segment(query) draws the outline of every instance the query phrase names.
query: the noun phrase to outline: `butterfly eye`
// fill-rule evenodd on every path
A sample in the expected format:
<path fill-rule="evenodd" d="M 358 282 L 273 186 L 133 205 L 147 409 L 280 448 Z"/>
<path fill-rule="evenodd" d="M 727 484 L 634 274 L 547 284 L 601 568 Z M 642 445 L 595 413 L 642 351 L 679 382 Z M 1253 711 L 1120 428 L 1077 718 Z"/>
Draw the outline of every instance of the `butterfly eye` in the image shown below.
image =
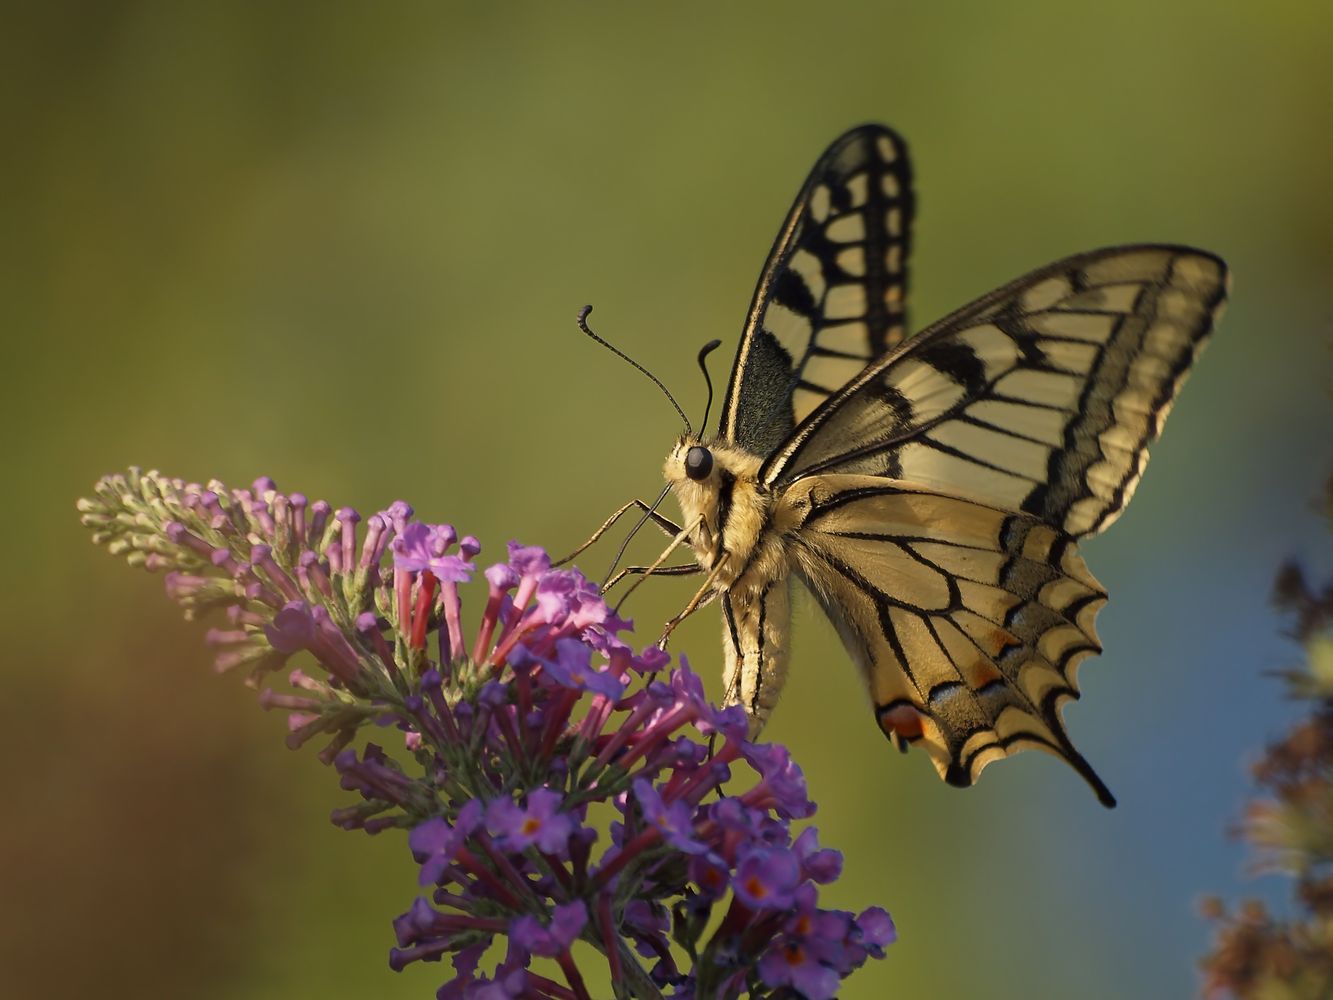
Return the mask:
<path fill-rule="evenodd" d="M 706 448 L 699 446 L 694 446 L 689 449 L 685 458 L 685 470 L 688 477 L 696 481 L 701 481 L 707 478 L 712 470 L 713 458 L 710 451 Z"/>

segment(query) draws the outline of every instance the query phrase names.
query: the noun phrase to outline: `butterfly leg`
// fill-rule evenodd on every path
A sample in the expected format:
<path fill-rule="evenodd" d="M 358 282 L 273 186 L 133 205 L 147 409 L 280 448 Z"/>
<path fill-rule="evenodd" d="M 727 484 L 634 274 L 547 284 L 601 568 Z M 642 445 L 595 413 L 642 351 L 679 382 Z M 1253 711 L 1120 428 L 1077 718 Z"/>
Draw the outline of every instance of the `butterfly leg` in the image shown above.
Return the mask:
<path fill-rule="evenodd" d="M 650 520 L 669 537 L 680 533 L 681 528 L 669 519 L 656 512 L 654 508 L 641 499 L 635 498 L 625 504 L 617 510 L 583 543 L 568 555 L 553 563 L 553 566 L 559 566 L 571 561 L 601 538 L 625 513 L 636 508 L 644 512 L 645 520 Z"/>
<path fill-rule="evenodd" d="M 617 603 L 614 610 L 618 612 L 619 609 L 639 585 L 652 574 L 658 572 L 671 554 L 682 544 L 688 542 L 690 536 L 700 525 L 703 519 L 701 514 L 683 528 L 679 529 L 672 541 L 654 562 L 651 566 L 645 568 L 643 574 L 627 590 Z"/>
<path fill-rule="evenodd" d="M 653 575 L 676 576 L 692 575 L 703 571 L 697 562 L 670 566 L 662 566 L 652 571 Z M 642 566 L 632 566 L 621 569 L 602 589 L 602 594 L 606 593 L 627 576 L 632 575 L 645 575 L 649 573 L 650 567 Z"/>
<path fill-rule="evenodd" d="M 671 634 L 678 625 L 700 608 L 705 606 L 717 597 L 717 591 L 714 586 L 714 582 L 721 569 L 726 563 L 725 558 L 719 560 L 694 596 L 682 611 L 665 624 L 663 632 L 656 645 L 660 648 L 665 648 Z"/>

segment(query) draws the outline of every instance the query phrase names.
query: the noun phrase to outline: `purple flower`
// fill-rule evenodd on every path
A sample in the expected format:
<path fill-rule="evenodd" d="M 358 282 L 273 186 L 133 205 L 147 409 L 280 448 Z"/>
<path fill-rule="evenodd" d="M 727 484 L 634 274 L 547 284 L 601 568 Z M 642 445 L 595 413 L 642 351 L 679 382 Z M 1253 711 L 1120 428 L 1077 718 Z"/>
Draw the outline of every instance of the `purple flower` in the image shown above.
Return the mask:
<path fill-rule="evenodd" d="M 754 910 L 784 909 L 792 905 L 794 891 L 800 883 L 801 875 L 799 863 L 791 850 L 779 848 L 757 848 L 750 851 L 739 863 L 732 881 L 732 886 L 738 900 Z"/>
<path fill-rule="evenodd" d="M 709 755 L 707 746 L 693 741 L 683 736 L 671 742 L 672 756 L 672 765 L 681 769 L 693 771 L 706 763 Z"/>
<path fill-rule="evenodd" d="M 456 583 L 461 583 L 469 581 L 475 566 L 462 557 L 450 555 L 446 555 L 432 560 L 429 567 L 433 575 L 443 582 Z"/>
<path fill-rule="evenodd" d="M 420 885 L 441 884 L 445 874 L 468 837 L 480 826 L 482 810 L 479 800 L 471 800 L 463 806 L 452 824 L 440 817 L 432 818 L 414 828 L 409 835 L 409 847 L 417 861 L 421 864 Z"/>
<path fill-rule="evenodd" d="M 818 909 L 817 893 L 813 884 L 805 882 L 794 892 L 794 913 L 783 923 L 783 933 L 776 941 L 774 948 L 778 951 L 789 950 L 788 958 L 794 956 L 793 946 L 798 947 L 805 966 L 815 963 L 832 970 L 842 977 L 860 967 L 868 957 L 883 958 L 885 946 L 896 939 L 896 930 L 887 913 L 878 907 L 870 908 L 857 918 L 845 911 Z"/>
<path fill-rule="evenodd" d="M 581 642 L 571 639 L 561 639 L 556 642 L 556 659 L 542 661 L 544 671 L 554 682 L 562 687 L 586 691 L 606 697 L 614 701 L 619 699 L 623 693 L 624 683 L 621 679 L 607 672 L 594 669 L 591 664 L 591 649 Z"/>
<path fill-rule="evenodd" d="M 517 586 L 520 580 L 520 574 L 512 567 L 506 564 L 495 564 L 485 570 L 484 574 L 493 591 L 498 593 L 510 590 Z"/>
<path fill-rule="evenodd" d="M 510 696 L 510 690 L 508 686 L 498 681 L 487 681 L 480 689 L 476 698 L 476 705 L 493 709 L 497 709 L 507 704 Z"/>
<path fill-rule="evenodd" d="M 715 732 L 730 740 L 743 740 L 748 732 L 748 719 L 740 706 L 731 706 L 726 709 L 718 709 L 709 702 L 705 693 L 702 681 L 689 667 L 688 662 L 682 657 L 681 666 L 671 674 L 670 684 L 679 708 L 689 712 L 700 732 L 709 735 Z"/>
<path fill-rule="evenodd" d="M 672 692 L 680 703 L 689 705 L 695 708 L 702 714 L 710 713 L 715 710 L 706 696 L 701 678 L 691 670 L 687 661 L 682 657 L 681 667 L 672 673 L 669 681 Z"/>
<path fill-rule="evenodd" d="M 284 606 L 264 628 L 264 632 L 271 646 L 279 653 L 292 654 L 309 647 L 316 634 L 316 625 L 309 606 L 305 601 L 291 601 Z"/>
<path fill-rule="evenodd" d="M 253 679 L 304 650 L 314 665 L 289 673 L 295 691 L 262 689 L 261 706 L 286 710 L 292 748 L 319 736 L 328 741 L 319 752 L 354 798 L 330 817 L 341 828 L 372 833 L 403 829 L 428 894 L 395 920 L 391 968 L 451 956 L 456 976 L 436 994 L 442 999 L 589 996 L 569 949 L 578 937 L 595 933 L 613 977 L 636 993 L 735 995 L 763 980 L 771 990 L 830 997 L 841 979 L 894 940 L 893 922 L 877 907 L 860 914 L 819 908 L 819 887 L 841 874 L 841 854 L 821 847 L 813 827 L 793 838 L 790 820 L 813 812 L 801 772 L 784 749 L 750 744 L 743 709 L 714 707 L 688 665 L 651 646 L 640 654 L 616 635 L 632 627 L 608 608 L 597 587 L 575 570 L 555 569 L 544 549 L 511 543 L 506 562 L 487 568 L 475 635 L 463 632 L 465 588 L 481 545 L 448 525 L 422 523 L 404 502 L 363 520 L 354 510 L 282 492 L 267 478 L 241 491 L 133 472 L 106 480 L 80 508 L 97 541 L 151 569 L 166 570 L 169 594 L 193 614 L 219 607 L 229 621 L 206 636 L 223 666 L 251 665 Z M 370 726 L 391 727 L 406 752 L 392 756 L 373 743 L 353 743 Z M 744 755 L 759 777 L 733 788 L 732 765 Z M 479 968 L 497 936 L 509 938 L 505 961 Z M 526 969 L 536 955 L 556 959 L 539 974 Z M 685 954 L 696 964 L 682 972 L 675 956 Z M 610 824 L 602 839 L 589 820 Z M 544 976 L 564 975 L 568 988 Z"/>
<path fill-rule="evenodd" d="M 726 892 L 729 887 L 730 871 L 725 862 L 710 852 L 703 855 L 697 855 L 691 858 L 689 864 L 689 881 L 698 888 L 699 892 L 708 899 L 720 899 Z"/>
<path fill-rule="evenodd" d="M 665 650 L 655 646 L 648 646 L 635 661 L 635 665 L 641 673 L 650 673 L 657 672 L 668 667 L 671 662 L 671 656 Z"/>
<path fill-rule="evenodd" d="M 676 801 L 668 805 L 648 780 L 640 778 L 633 782 L 633 792 L 642 812 L 645 823 L 659 830 L 670 845 L 687 854 L 701 854 L 708 850 L 707 845 L 696 839 L 694 835 L 692 811 L 684 802 Z"/>
<path fill-rule="evenodd" d="M 814 805 L 810 802 L 804 777 L 800 767 L 793 762 L 787 749 L 779 744 L 745 744 L 744 755 L 762 778 L 761 784 L 746 794 L 745 798 L 748 804 L 771 807 L 786 819 L 802 819 L 814 814 Z"/>
<path fill-rule="evenodd" d="M 856 918 L 853 939 L 864 947 L 874 958 L 884 958 L 884 948 L 897 940 L 896 926 L 887 911 L 879 907 L 869 907 Z"/>
<path fill-rule="evenodd" d="M 531 954 L 546 957 L 555 957 L 567 950 L 586 925 L 588 916 L 586 906 L 580 899 L 570 903 L 556 906 L 549 925 L 545 926 L 534 917 L 527 915 L 517 918 L 510 926 L 510 938 L 516 946 Z"/>
<path fill-rule="evenodd" d="M 175 571 L 169 571 L 164 578 L 164 584 L 167 594 L 170 599 L 179 603 L 185 604 L 194 598 L 210 581 L 206 577 Z"/>
<path fill-rule="evenodd" d="M 618 627 L 624 628 L 624 622 L 614 616 L 602 597 L 601 590 L 576 571 L 572 571 L 574 582 L 569 594 L 571 624 L 576 630 L 581 631 L 592 626 L 610 627 L 613 632 Z"/>
<path fill-rule="evenodd" d="M 507 797 L 491 801 L 486 810 L 486 822 L 491 834 L 499 838 L 506 850 L 521 851 L 534 844 L 546 854 L 563 854 L 567 851 L 569 838 L 575 825 L 567 814 L 559 811 L 563 798 L 559 793 L 546 788 L 540 788 L 528 793 L 526 807 L 520 807 Z"/>
<path fill-rule="evenodd" d="M 475 567 L 463 557 L 445 554 L 455 541 L 456 535 L 454 529 L 447 525 L 433 526 L 418 522 L 412 522 L 389 545 L 393 553 L 395 568 L 409 572 L 429 571 L 441 581 L 467 582 Z"/>
<path fill-rule="evenodd" d="M 588 627 L 602 624 L 611 615 L 598 589 L 576 570 L 549 570 L 540 577 L 536 590 L 537 618 L 546 623 L 563 623 L 570 631 L 581 632 Z"/>
<path fill-rule="evenodd" d="M 454 955 L 452 962 L 456 974 L 451 981 L 440 988 L 436 993 L 437 1000 L 462 1000 L 470 988 L 475 988 L 477 984 L 475 973 L 480 960 L 490 943 L 488 939 L 481 943 L 460 949 Z"/>
<path fill-rule="evenodd" d="M 788 986 L 796 990 L 808 1000 L 828 1000 L 835 996 L 841 979 L 837 971 L 817 961 L 806 946 L 798 941 L 789 941 L 765 952 L 758 965 L 760 976 L 767 985 L 776 988 Z"/>
<path fill-rule="evenodd" d="M 400 946 L 407 947 L 431 931 L 437 920 L 439 913 L 425 899 L 417 898 L 408 911 L 395 919 L 394 926 L 396 939 Z"/>
<path fill-rule="evenodd" d="M 466 994 L 468 1000 L 518 1000 L 532 995 L 529 986 L 530 975 L 523 969 L 498 971 L 494 980 L 481 979 Z"/>
<path fill-rule="evenodd" d="M 524 546 L 516 541 L 509 541 L 508 546 L 508 560 L 513 569 L 522 576 L 530 576 L 535 577 L 547 573 L 551 568 L 551 561 L 549 555 L 541 547 L 531 546 Z"/>
<path fill-rule="evenodd" d="M 748 807 L 740 798 L 733 796 L 726 796 L 707 807 L 710 820 L 717 824 L 725 830 L 733 831 L 745 839 L 757 839 L 762 826 L 763 815 L 759 810 Z"/>
<path fill-rule="evenodd" d="M 411 505 L 400 499 L 391 503 L 388 508 L 380 513 L 387 523 L 393 526 L 394 531 L 399 534 L 403 532 L 408 520 L 413 516 L 414 510 Z"/>
<path fill-rule="evenodd" d="M 743 708 L 737 704 L 720 709 L 715 709 L 699 721 L 698 727 L 702 733 L 709 734 L 716 733 L 727 740 L 739 742 L 745 739 L 749 730 L 749 718 Z"/>
<path fill-rule="evenodd" d="M 636 937 L 647 939 L 661 939 L 664 943 L 666 934 L 670 928 L 670 921 L 664 906 L 640 899 L 628 901 L 625 907 L 624 916 L 625 926 L 633 932 Z"/>
<path fill-rule="evenodd" d="M 804 883 L 795 890 L 793 912 L 784 923 L 784 942 L 794 940 L 800 942 L 813 957 L 844 974 L 863 962 L 865 957 L 864 949 L 850 945 L 850 936 L 854 927 L 851 914 L 844 911 L 822 910 L 817 907 L 817 891 L 812 883 Z"/>
<path fill-rule="evenodd" d="M 833 882 L 841 875 L 843 862 L 842 853 L 831 849 L 818 849 L 818 830 L 813 827 L 807 827 L 797 838 L 792 846 L 800 863 L 803 876 L 818 884 L 825 884 Z"/>
<path fill-rule="evenodd" d="M 410 572 L 420 572 L 428 569 L 430 560 L 436 555 L 434 548 L 435 534 L 428 525 L 417 522 L 409 525 L 391 542 L 395 568 Z"/>

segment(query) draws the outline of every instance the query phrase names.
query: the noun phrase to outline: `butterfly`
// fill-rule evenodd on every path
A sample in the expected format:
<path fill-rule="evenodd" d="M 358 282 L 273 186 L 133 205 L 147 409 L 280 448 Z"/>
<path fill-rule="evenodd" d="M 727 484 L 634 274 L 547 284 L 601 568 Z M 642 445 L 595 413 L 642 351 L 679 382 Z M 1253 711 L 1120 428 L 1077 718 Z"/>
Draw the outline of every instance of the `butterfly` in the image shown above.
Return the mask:
<path fill-rule="evenodd" d="M 906 145 L 887 127 L 866 124 L 842 135 L 819 158 L 786 217 L 758 281 L 739 345 L 715 437 L 687 429 L 666 457 L 665 478 L 685 516 L 678 526 L 637 500 L 632 505 L 693 550 L 694 564 L 630 568 L 629 572 L 705 573 L 705 581 L 678 620 L 715 599 L 722 607 L 726 702 L 743 706 L 756 734 L 775 707 L 788 672 L 792 582 L 801 580 L 831 620 L 866 685 L 880 730 L 901 750 L 922 746 L 945 782 L 968 787 L 988 764 L 1030 747 L 1050 751 L 1071 765 L 1109 808 L 1115 797 L 1069 740 L 1062 706 L 1079 695 L 1075 672 L 1100 647 L 1094 621 L 1107 596 L 1078 553 L 1077 542 L 1105 530 L 1128 504 L 1179 389 L 1222 310 L 1230 286 L 1226 264 L 1212 253 L 1177 245 L 1127 245 L 1076 254 L 1020 277 L 907 338 L 905 305 L 914 196 Z"/>

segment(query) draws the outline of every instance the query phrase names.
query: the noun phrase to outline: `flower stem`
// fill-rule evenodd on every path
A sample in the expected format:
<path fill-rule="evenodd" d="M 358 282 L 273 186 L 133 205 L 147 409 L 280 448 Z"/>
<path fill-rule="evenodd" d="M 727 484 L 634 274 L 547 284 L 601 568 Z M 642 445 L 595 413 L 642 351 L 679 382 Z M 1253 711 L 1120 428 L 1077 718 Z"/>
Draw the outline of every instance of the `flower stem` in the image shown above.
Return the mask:
<path fill-rule="evenodd" d="M 592 1000 L 583 979 L 568 949 L 564 949 L 556 958 L 577 1000 Z"/>

